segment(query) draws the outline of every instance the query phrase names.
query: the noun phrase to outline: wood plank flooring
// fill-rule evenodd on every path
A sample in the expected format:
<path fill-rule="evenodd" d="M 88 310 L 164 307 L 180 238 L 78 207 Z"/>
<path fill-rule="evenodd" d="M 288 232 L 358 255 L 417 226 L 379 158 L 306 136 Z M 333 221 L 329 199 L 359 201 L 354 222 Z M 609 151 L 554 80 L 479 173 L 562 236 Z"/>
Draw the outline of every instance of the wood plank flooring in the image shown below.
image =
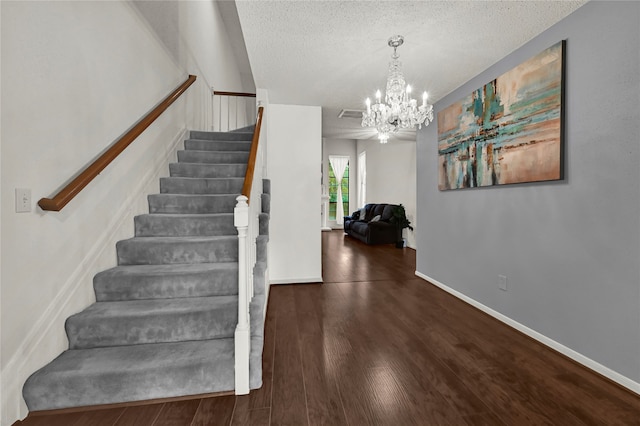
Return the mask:
<path fill-rule="evenodd" d="M 272 286 L 267 316 L 263 365 L 264 386 L 244 397 L 223 396 L 145 405 L 86 410 L 61 414 L 31 415 L 20 424 L 25 426 L 218 425 L 598 425 L 640 425 L 640 398 L 503 324 L 415 276 L 415 251 L 391 246 L 368 246 L 335 231 L 323 233 L 323 284 Z"/>

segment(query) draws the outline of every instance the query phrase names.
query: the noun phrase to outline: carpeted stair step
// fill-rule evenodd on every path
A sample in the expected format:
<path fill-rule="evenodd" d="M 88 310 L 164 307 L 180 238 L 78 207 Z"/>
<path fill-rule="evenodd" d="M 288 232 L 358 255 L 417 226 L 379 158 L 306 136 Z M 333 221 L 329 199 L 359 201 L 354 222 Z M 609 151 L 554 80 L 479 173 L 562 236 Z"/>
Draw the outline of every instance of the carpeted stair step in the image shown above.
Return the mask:
<path fill-rule="evenodd" d="M 261 294 L 265 294 L 268 285 L 266 282 L 266 275 L 267 263 L 257 261 L 253 271 L 254 281 L 254 294 L 257 295 Z"/>
<path fill-rule="evenodd" d="M 97 302 L 130 300 L 217 296 L 236 295 L 238 290 L 238 264 L 234 262 L 222 263 L 183 264 L 165 265 L 129 265 L 115 267 L 99 273 L 93 279 Z"/>
<path fill-rule="evenodd" d="M 209 140 L 237 141 L 251 141 L 253 136 L 253 132 L 223 132 L 201 131 L 190 131 L 190 139 Z"/>
<path fill-rule="evenodd" d="M 268 235 L 259 235 L 256 239 L 256 262 L 267 262 L 267 257 L 268 253 L 267 252 L 269 237 Z"/>
<path fill-rule="evenodd" d="M 70 349 L 86 349 L 99 347 L 118 346 L 200 340 L 232 337 L 237 323 L 238 296 L 228 296 L 122 301 L 94 303 L 83 311 L 68 318 L 65 324 Z"/>
<path fill-rule="evenodd" d="M 229 131 L 233 133 L 237 132 L 250 133 L 252 136 L 255 129 L 255 125 L 252 125 L 248 126 Z"/>
<path fill-rule="evenodd" d="M 258 262 L 254 268 L 254 283 L 255 295 L 250 306 L 251 335 L 250 372 L 250 389 L 256 389 L 262 386 L 262 355 L 264 340 L 264 332 L 265 302 L 266 296 L 265 292 L 266 288 L 265 284 L 266 282 L 266 263 Z"/>
<path fill-rule="evenodd" d="M 261 196 L 261 202 L 262 212 L 267 214 L 270 213 L 270 194 L 266 193 L 262 193 Z"/>
<path fill-rule="evenodd" d="M 51 363 L 29 377 L 24 387 L 23 393 L 30 411 L 36 411 L 81 406 L 107 404 L 227 391 L 234 389 L 234 340 L 224 339 L 115 347 L 66 351 Z"/>
<path fill-rule="evenodd" d="M 237 229 L 234 225 L 234 218 L 233 213 L 220 213 L 216 214 L 145 214 L 134 217 L 135 229 L 135 236 L 139 237 L 182 236 L 208 236 L 237 235 Z"/>
<path fill-rule="evenodd" d="M 227 178 L 229 177 L 244 178 L 247 168 L 246 164 L 217 164 L 195 163 L 188 163 L 180 162 L 169 164 L 170 176 L 173 177 L 185 177 L 208 178 Z"/>
<path fill-rule="evenodd" d="M 251 145 L 251 141 L 238 141 L 216 140 L 187 139 L 184 146 L 186 150 L 209 151 L 250 151 Z"/>
<path fill-rule="evenodd" d="M 240 194 L 242 190 L 242 186 L 244 182 L 244 178 L 200 178 L 178 177 L 164 177 L 160 179 L 160 189 L 161 193 L 187 194 Z"/>
<path fill-rule="evenodd" d="M 173 213 L 196 214 L 207 214 L 228 212 L 232 212 L 237 203 L 236 199 L 239 194 L 153 194 L 148 196 L 149 210 L 150 213 Z"/>
<path fill-rule="evenodd" d="M 211 237 L 137 237 L 116 242 L 116 247 L 119 265 L 148 265 L 171 264 L 227 262 L 238 262 L 238 236 L 213 236 Z"/>
<path fill-rule="evenodd" d="M 184 150 L 177 151 L 177 157 L 179 162 L 194 163 L 223 164 L 247 164 L 249 155 L 249 152 L 243 151 L 206 151 Z"/>
<path fill-rule="evenodd" d="M 259 221 L 259 235 L 264 235 L 268 236 L 269 234 L 269 226 L 270 214 L 268 213 L 259 213 L 258 217 Z"/>
<path fill-rule="evenodd" d="M 249 388 L 252 390 L 261 388 L 263 383 L 262 378 L 262 355 L 264 343 L 264 337 L 252 335 L 251 338 L 251 343 L 249 365 L 250 376 L 249 379 Z"/>
<path fill-rule="evenodd" d="M 263 325 L 265 301 L 265 294 L 263 293 L 261 294 L 255 294 L 251 302 L 250 307 L 250 322 L 251 334 L 252 336 L 257 335 L 262 336 L 264 331 Z"/>

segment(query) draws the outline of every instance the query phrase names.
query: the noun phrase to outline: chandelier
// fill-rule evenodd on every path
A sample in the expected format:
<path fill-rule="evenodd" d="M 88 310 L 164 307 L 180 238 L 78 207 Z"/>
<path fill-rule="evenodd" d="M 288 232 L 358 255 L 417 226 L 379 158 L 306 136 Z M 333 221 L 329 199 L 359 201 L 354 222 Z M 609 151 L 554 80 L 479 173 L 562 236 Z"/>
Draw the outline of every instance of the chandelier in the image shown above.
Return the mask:
<path fill-rule="evenodd" d="M 427 125 L 433 120 L 433 106 L 427 103 L 427 92 L 423 93 L 421 106 L 417 106 L 417 101 L 411 97 L 411 87 L 406 85 L 401 68 L 401 63 L 398 59 L 397 48 L 403 44 L 404 40 L 403 36 L 398 35 L 391 37 L 388 41 L 388 45 L 393 48 L 392 60 L 389 64 L 389 69 L 385 97 L 385 103 L 382 103 L 380 89 L 376 93 L 376 103 L 372 104 L 370 98 L 366 99 L 367 110 L 362 115 L 362 127 L 376 127 L 380 143 L 387 143 L 391 134 L 396 132 L 400 129 L 410 129 L 417 125 L 420 129 L 422 124 Z"/>

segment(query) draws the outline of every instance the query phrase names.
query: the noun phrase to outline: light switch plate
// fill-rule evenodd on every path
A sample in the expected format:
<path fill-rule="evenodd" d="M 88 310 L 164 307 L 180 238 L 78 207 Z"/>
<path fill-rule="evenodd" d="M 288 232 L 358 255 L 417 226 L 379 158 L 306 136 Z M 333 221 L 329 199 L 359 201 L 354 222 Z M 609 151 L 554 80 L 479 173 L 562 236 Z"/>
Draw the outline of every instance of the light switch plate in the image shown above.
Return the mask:
<path fill-rule="evenodd" d="M 502 291 L 507 291 L 507 277 L 504 275 L 498 275 L 498 283 L 499 289 L 504 290 Z"/>

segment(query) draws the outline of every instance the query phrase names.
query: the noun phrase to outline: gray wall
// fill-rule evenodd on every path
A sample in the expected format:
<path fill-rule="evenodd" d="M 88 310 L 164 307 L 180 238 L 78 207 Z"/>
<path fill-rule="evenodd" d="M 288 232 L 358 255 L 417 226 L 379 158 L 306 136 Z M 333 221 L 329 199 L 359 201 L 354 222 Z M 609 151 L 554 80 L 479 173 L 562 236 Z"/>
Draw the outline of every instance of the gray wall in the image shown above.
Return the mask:
<path fill-rule="evenodd" d="M 418 216 L 422 231 L 418 234 L 417 271 L 465 295 L 636 382 L 640 380 L 640 130 L 640 2 L 609 3 L 590 2 L 434 105 L 437 112 L 487 82 L 562 39 L 566 39 L 566 179 L 560 182 L 516 185 L 439 192 L 437 188 L 437 125 L 431 125 L 418 132 L 417 150 Z M 508 276 L 508 292 L 499 290 L 497 280 L 499 273 Z"/>

